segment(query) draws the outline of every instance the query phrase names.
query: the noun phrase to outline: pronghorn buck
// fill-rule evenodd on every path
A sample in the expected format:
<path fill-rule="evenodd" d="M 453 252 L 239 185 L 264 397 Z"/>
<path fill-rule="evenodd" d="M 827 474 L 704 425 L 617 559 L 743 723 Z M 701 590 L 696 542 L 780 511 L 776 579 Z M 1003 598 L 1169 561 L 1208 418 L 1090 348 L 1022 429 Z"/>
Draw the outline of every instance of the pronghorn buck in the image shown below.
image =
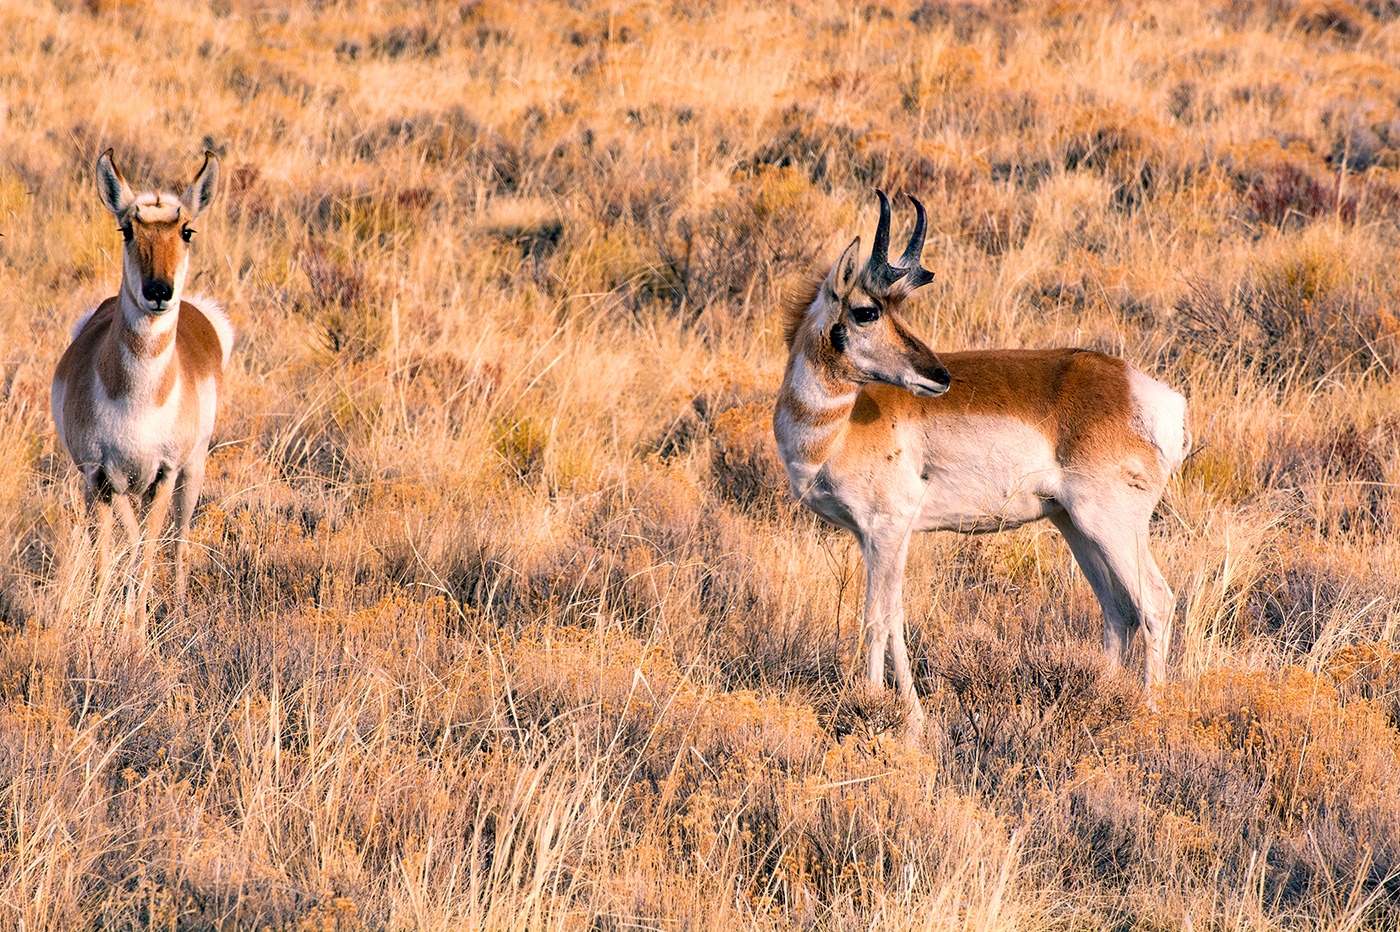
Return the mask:
<path fill-rule="evenodd" d="M 913 531 L 992 532 L 1048 517 L 1060 530 L 1103 608 L 1105 649 L 1120 664 L 1136 627 L 1142 626 L 1146 644 L 1146 682 L 1149 689 L 1164 678 L 1174 599 L 1149 551 L 1149 519 L 1188 446 L 1185 398 L 1116 357 L 1079 349 L 966 351 L 936 355 L 911 331 L 898 310 L 909 295 L 934 277 L 920 265 L 926 222 L 924 207 L 911 197 L 917 218 L 907 247 L 896 264 L 889 261 L 890 206 L 879 191 L 880 213 L 872 253 L 863 267 L 859 265 L 860 239 L 854 239 L 822 282 L 788 309 L 786 336 L 790 354 L 775 409 L 774 430 L 794 496 L 820 515 L 856 535 L 867 570 L 866 615 L 867 672 L 872 685 L 882 684 L 887 646 L 892 656 L 897 688 L 909 708 L 912 731 L 923 724 L 905 643 L 902 585 L 909 542 Z"/>
<path fill-rule="evenodd" d="M 115 166 L 110 148 L 98 159 L 96 170 L 100 200 L 116 218 L 125 243 L 121 291 L 82 317 L 74 327 L 72 341 L 57 366 L 51 390 L 51 409 L 60 439 L 83 474 L 90 518 L 97 527 L 99 593 L 105 587 L 112 565 L 112 531 L 114 511 L 140 560 L 134 622 L 143 627 L 155 550 L 173 500 L 177 518 L 175 589 L 177 603 L 184 601 L 187 540 L 191 517 L 201 489 L 223 375 L 234 337 L 228 317 L 214 301 L 184 294 L 194 222 L 214 197 L 218 176 L 218 160 L 208 152 L 198 175 L 183 193 L 134 193 Z M 145 510 L 144 536 L 137 511 Z"/>

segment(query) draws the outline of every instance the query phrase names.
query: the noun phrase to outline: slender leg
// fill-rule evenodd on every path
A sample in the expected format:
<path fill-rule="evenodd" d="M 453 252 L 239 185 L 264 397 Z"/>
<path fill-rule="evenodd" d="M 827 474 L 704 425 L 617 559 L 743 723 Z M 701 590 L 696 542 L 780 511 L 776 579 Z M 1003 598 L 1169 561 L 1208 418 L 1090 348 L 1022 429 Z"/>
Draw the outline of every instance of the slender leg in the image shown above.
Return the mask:
<path fill-rule="evenodd" d="M 128 541 L 128 547 L 133 563 L 140 551 L 141 537 L 141 526 L 134 509 L 131 495 L 121 492 L 112 495 L 112 506 L 126 533 Z M 127 582 L 125 614 L 128 619 L 133 616 L 135 608 L 134 604 L 135 588 Z"/>
<path fill-rule="evenodd" d="M 186 561 L 191 520 L 204 480 L 204 460 L 199 458 L 186 466 L 181 472 L 174 491 L 174 504 L 177 524 L 175 552 L 175 600 L 177 605 L 184 607 L 186 598 L 187 576 Z"/>
<path fill-rule="evenodd" d="M 916 738 L 921 734 L 925 717 L 916 692 L 905 639 L 902 587 L 909 542 L 908 535 L 903 533 L 882 538 L 871 536 L 863 549 L 867 570 L 866 615 L 867 677 L 873 688 L 883 687 L 886 649 L 888 645 L 894 669 L 897 693 L 908 709 L 908 725 L 910 737 Z"/>
<path fill-rule="evenodd" d="M 1148 548 L 1148 515 L 1131 513 L 1142 509 L 1115 510 L 1083 507 L 1055 519 L 1100 601 L 1105 617 L 1105 647 L 1121 661 L 1131 629 L 1140 621 L 1143 630 L 1146 650 L 1145 681 L 1149 689 L 1165 681 L 1165 659 L 1169 648 L 1171 619 L 1175 600 Z"/>
<path fill-rule="evenodd" d="M 145 630 L 148 594 L 153 572 L 155 555 L 163 536 L 175 482 L 175 474 L 167 469 L 157 480 L 153 497 L 146 515 L 146 535 L 141 544 L 141 554 L 140 579 L 136 602 L 135 623 L 138 629 Z"/>
<path fill-rule="evenodd" d="M 97 568 L 96 591 L 99 604 L 104 596 L 110 579 L 113 551 L 112 535 L 113 523 L 113 512 L 111 496 L 89 481 L 87 488 L 87 502 L 89 519 L 96 531 Z"/>
<path fill-rule="evenodd" d="M 1135 607 L 1115 583 L 1114 576 L 1099 546 L 1082 532 L 1066 513 L 1059 513 L 1050 518 L 1065 539 L 1076 561 L 1100 604 L 1104 623 L 1103 636 L 1104 648 L 1113 666 L 1120 666 L 1126 658 L 1130 636 L 1137 626 L 1138 620 Z"/>

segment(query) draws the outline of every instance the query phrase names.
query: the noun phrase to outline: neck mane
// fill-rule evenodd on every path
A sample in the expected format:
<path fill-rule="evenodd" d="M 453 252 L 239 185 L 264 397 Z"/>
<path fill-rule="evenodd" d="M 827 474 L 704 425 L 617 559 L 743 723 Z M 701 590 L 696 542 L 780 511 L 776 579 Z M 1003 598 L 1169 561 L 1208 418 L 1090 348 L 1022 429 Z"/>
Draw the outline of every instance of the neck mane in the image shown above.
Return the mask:
<path fill-rule="evenodd" d="M 790 321 L 789 359 L 776 404 L 774 428 L 781 456 L 795 483 L 801 473 L 814 473 L 827 459 L 846 431 L 861 386 L 839 370 L 840 355 L 831 345 L 826 335 L 811 327 L 803 327 L 805 316 L 793 326 Z"/>

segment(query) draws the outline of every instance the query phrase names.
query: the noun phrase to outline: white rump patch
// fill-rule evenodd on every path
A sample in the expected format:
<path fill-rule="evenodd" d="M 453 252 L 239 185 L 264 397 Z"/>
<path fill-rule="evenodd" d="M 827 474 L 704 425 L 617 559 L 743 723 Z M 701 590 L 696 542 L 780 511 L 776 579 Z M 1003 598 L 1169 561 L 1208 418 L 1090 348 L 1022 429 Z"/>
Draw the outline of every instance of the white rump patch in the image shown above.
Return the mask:
<path fill-rule="evenodd" d="M 101 306 L 100 304 L 89 309 L 83 313 L 73 325 L 70 332 L 70 342 L 76 339 L 99 309 Z"/>
<path fill-rule="evenodd" d="M 1138 429 L 1162 454 L 1163 465 L 1168 475 L 1176 471 L 1185 459 L 1189 442 L 1189 435 L 1186 421 L 1187 409 L 1186 398 L 1163 383 L 1135 369 L 1130 369 L 1130 390 L 1138 408 Z"/>
<path fill-rule="evenodd" d="M 200 294 L 189 294 L 182 298 L 204 314 L 216 331 L 222 352 L 223 368 L 226 368 L 230 359 L 235 335 L 231 321 L 221 305 L 213 298 Z"/>

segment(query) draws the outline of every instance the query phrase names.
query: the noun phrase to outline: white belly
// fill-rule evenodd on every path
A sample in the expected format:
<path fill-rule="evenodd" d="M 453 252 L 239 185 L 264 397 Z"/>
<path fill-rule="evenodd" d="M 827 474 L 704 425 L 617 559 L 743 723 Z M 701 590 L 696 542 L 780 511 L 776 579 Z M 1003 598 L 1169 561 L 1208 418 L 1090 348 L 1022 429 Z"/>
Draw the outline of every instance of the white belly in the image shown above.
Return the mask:
<path fill-rule="evenodd" d="M 1059 507 L 1054 496 L 1062 474 L 1049 442 L 1036 428 L 1007 418 L 963 417 L 941 421 L 936 449 L 927 443 L 923 452 L 924 465 L 919 477 L 916 530 L 946 530 L 988 532 L 1011 528 L 1052 515 Z"/>

